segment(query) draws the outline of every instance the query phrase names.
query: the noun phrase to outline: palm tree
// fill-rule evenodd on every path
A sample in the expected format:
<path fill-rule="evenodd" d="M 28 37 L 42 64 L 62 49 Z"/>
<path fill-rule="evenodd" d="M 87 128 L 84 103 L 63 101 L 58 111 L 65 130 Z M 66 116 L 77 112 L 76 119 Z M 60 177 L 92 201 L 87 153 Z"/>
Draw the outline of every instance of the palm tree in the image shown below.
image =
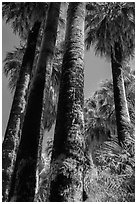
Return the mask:
<path fill-rule="evenodd" d="M 61 67 L 64 50 L 64 35 L 62 35 L 62 30 L 64 33 L 65 27 L 61 21 L 61 26 L 60 24 L 59 28 L 61 35 L 59 34 L 58 33 L 54 59 L 52 70 L 51 82 L 50 87 L 48 87 L 49 92 L 49 96 L 48 98 L 45 93 L 45 97 L 47 101 L 45 105 L 45 100 L 43 100 L 43 107 L 44 105 L 43 114 L 43 122 L 44 130 L 50 131 L 51 128 L 55 121 L 57 109 L 57 105 L 59 89 L 61 71 Z M 14 93 L 19 76 L 20 71 L 24 53 L 25 53 L 26 45 L 25 46 L 23 42 L 19 47 L 15 47 L 14 51 L 8 52 L 7 51 L 6 57 L 3 62 L 4 62 L 4 65 L 3 70 L 5 75 L 8 79 L 8 85 L 11 92 L 12 93 Z M 38 44 L 35 53 L 35 57 L 33 65 L 32 76 L 34 75 L 37 63 L 40 47 Z"/>
<path fill-rule="evenodd" d="M 50 3 L 47 20 L 44 31 L 42 43 L 40 52 L 36 71 L 31 88 L 30 92 L 25 116 L 23 125 L 21 139 L 18 151 L 15 165 L 14 174 L 12 178 L 11 189 L 10 193 L 9 200 L 20 201 L 34 201 L 36 182 L 36 174 L 38 159 L 38 149 L 40 137 L 41 137 L 40 132 L 41 118 L 43 99 L 43 95 L 44 87 L 45 83 L 47 84 L 50 80 L 52 64 L 56 39 L 58 22 L 60 7 L 60 3 Z M 47 80 L 46 83 L 45 79 Z"/>
<path fill-rule="evenodd" d="M 35 21 L 42 21 L 44 16 L 46 15 L 48 6 L 48 3 L 43 3 L 33 2 L 3 2 L 2 6 L 2 15 L 6 23 L 10 24 L 15 34 L 18 34 L 22 41 L 27 40 L 26 38 L 28 35 L 28 33 L 32 28 Z"/>
<path fill-rule="evenodd" d="M 107 101 L 110 101 L 109 102 L 113 100 L 113 97 L 112 100 L 109 96 L 104 98 L 105 93 L 101 93 L 102 90 L 98 90 L 100 91 L 96 91 L 93 96 L 85 101 L 84 113 L 85 117 L 85 131 L 86 139 L 87 143 L 90 143 L 90 152 L 94 152 L 94 149 L 99 145 L 109 138 L 113 133 L 112 134 L 114 127 L 115 122 L 114 120 L 111 116 L 113 109 L 113 103 L 111 104 L 112 103 L 107 104 Z M 104 108 L 106 110 L 105 113 L 103 112 Z M 110 92 L 108 92 L 108 95 L 112 93 Z M 109 117 L 109 122 L 108 120 Z"/>
<path fill-rule="evenodd" d="M 66 26 L 66 19 L 67 3 L 61 3 L 60 12 L 58 29 L 57 33 L 57 37 L 54 55 L 52 70 L 51 79 L 49 84 L 45 85 L 44 95 L 43 102 L 44 109 L 43 112 L 43 122 L 44 130 L 48 130 L 49 131 L 54 123 L 56 118 L 57 107 L 59 91 L 60 81 L 61 71 L 61 67 L 63 58 L 64 48 L 64 42 Z"/>
<path fill-rule="evenodd" d="M 43 140 L 43 136 L 45 135 L 46 131 L 50 131 L 52 127 L 56 120 L 57 108 L 59 91 L 60 81 L 61 71 L 62 71 L 61 67 L 63 58 L 64 48 L 64 42 L 66 26 L 66 19 L 68 3 L 61 3 L 58 27 L 57 34 L 56 44 L 55 48 L 53 61 L 51 79 L 49 84 L 49 82 L 45 84 L 44 94 L 43 101 L 43 108 L 41 120 L 41 127 L 43 134 L 41 134 L 41 138 L 39 144 L 39 150 L 38 152 L 39 156 L 39 161 L 41 160 L 42 152 Z"/>
<path fill-rule="evenodd" d="M 44 130 L 50 130 L 55 121 L 57 109 L 58 93 L 60 76 L 61 70 L 61 66 L 63 51 L 64 50 L 63 41 L 65 29 L 65 24 L 64 20 L 65 18 L 64 11 L 60 16 L 59 28 L 56 47 L 54 61 L 53 66 L 53 70 L 51 78 L 51 82 L 50 87 L 47 87 L 47 90 L 49 90 L 49 96 L 45 95 L 46 103 L 44 99 L 43 100 L 43 115 L 42 122 L 41 126 L 44 127 Z M 8 52 L 6 57 L 4 61 L 4 73 L 8 78 L 9 76 L 9 87 L 13 93 L 16 87 L 17 81 L 19 77 L 19 73 L 21 68 L 21 65 L 26 46 L 27 45 L 20 45 L 20 47 L 15 48 L 12 52 Z M 37 63 L 37 59 L 38 59 L 40 43 L 38 42 L 42 39 L 38 39 L 37 47 L 35 53 L 35 57 L 33 65 L 32 76 L 33 78 L 34 73 L 33 73 L 36 67 Z M 39 155 L 40 158 L 41 156 L 42 143 L 42 139 L 41 137 L 41 142 L 39 150 L 40 150 Z M 66 4 L 62 4 L 62 7 L 63 11 L 66 10 Z M 42 25 L 40 36 L 43 31 L 43 27 Z M 41 38 L 41 36 L 38 37 Z M 25 44 L 24 41 L 23 44 Z"/>
<path fill-rule="evenodd" d="M 109 176 L 115 174 L 114 177 L 120 176 L 119 177 L 117 184 L 113 185 L 113 180 L 111 176 L 111 181 L 108 186 L 107 182 L 103 182 L 102 190 L 99 190 L 100 186 L 96 186 L 98 182 L 93 181 L 94 177 L 91 175 L 93 170 L 90 170 L 90 176 L 85 184 L 89 183 L 88 186 L 89 192 L 88 190 L 89 201 L 95 201 L 95 198 L 99 199 L 99 194 L 101 195 L 104 190 L 105 194 L 103 192 L 103 199 L 107 191 L 108 191 L 107 195 L 111 194 L 111 192 L 115 192 L 115 197 L 111 196 L 114 200 L 118 201 L 118 199 L 124 200 L 126 195 L 130 195 L 134 196 L 134 164 L 135 163 L 134 158 L 134 135 L 132 135 L 132 140 L 130 140 L 130 148 L 123 149 L 119 146 L 117 138 L 116 124 L 114 107 L 114 103 L 113 84 L 112 80 L 107 80 L 101 83 L 101 86 L 89 99 L 85 100 L 85 105 L 84 109 L 85 115 L 85 134 L 87 149 L 92 157 L 94 163 L 98 169 L 99 165 L 105 174 L 105 168 L 106 170 L 107 176 L 109 179 Z M 124 80 L 126 95 L 128 96 L 130 92 L 131 98 L 127 98 L 129 112 L 131 120 L 131 125 L 134 126 L 134 121 L 132 115 L 134 115 L 134 100 L 135 96 L 134 85 L 134 77 L 132 74 L 132 70 L 128 67 L 124 67 Z M 119 193 L 117 193 L 115 188 L 112 187 L 119 184 L 120 177 L 122 177 L 122 184 L 119 188 L 116 186 Z M 119 189 L 122 189 L 122 192 L 125 192 L 125 195 L 120 193 Z M 108 169 L 112 173 L 108 174 Z M 131 199 L 131 196 L 128 196 L 128 199 Z M 116 195 L 121 196 L 117 198 Z M 131 188 L 130 193 L 128 192 Z M 87 179 L 88 174 L 86 174 Z M 131 185 L 133 187 L 128 187 Z M 132 178 L 133 182 L 131 183 Z M 95 194 L 93 197 L 93 193 Z"/>
<path fill-rule="evenodd" d="M 14 165 L 16 158 L 16 153 L 19 145 L 20 139 L 20 135 L 24 118 L 26 103 L 27 105 L 28 89 L 29 85 L 32 71 L 35 54 L 36 45 L 39 32 L 41 24 L 41 19 L 35 18 L 35 19 L 31 28 L 28 32 L 27 43 L 23 58 L 22 63 L 20 70 L 13 101 L 11 110 L 7 127 L 5 134 L 5 135 L 2 148 L 3 150 L 2 155 L 3 153 L 3 161 L 2 159 L 3 165 L 3 201 L 6 201 L 8 198 L 9 188 L 13 171 Z M 25 18 L 27 14 L 26 11 L 26 7 L 25 3 L 6 3 L 3 7 L 3 14 L 6 19 L 7 22 L 12 21 L 13 28 L 16 30 L 16 23 L 17 21 L 20 26 L 22 22 L 25 22 Z M 21 16 L 21 22 L 18 22 L 17 17 Z M 7 9 L 9 9 L 9 13 L 6 13 Z M 23 12 L 23 17 L 22 15 Z"/>
<path fill-rule="evenodd" d="M 63 59 L 62 72 L 60 86 L 58 106 L 57 116 L 56 123 L 52 155 L 51 162 L 51 176 L 49 201 L 53 202 L 54 201 L 58 202 L 67 201 L 83 201 L 83 172 L 84 150 L 84 142 L 83 131 L 84 125 L 83 110 L 84 96 L 83 92 L 84 82 L 84 64 L 83 60 L 84 56 L 84 27 L 85 7 L 85 3 L 78 2 L 74 3 L 69 3 L 67 19 L 67 24 L 65 42 L 65 53 Z"/>
<path fill-rule="evenodd" d="M 117 136 L 116 119 L 115 114 L 114 99 L 113 88 L 113 84 L 112 80 L 105 80 L 107 81 L 101 83 L 101 87 L 93 94 L 93 96 L 85 100 L 84 112 L 85 118 L 85 135 L 86 141 L 88 148 L 87 148 L 92 156 L 94 163 L 96 163 L 97 162 L 95 158 L 96 150 L 106 141 L 110 141 L 110 140 L 118 145 Z M 135 98 L 135 96 L 134 83 L 135 85 L 134 74 L 130 67 L 125 66 L 124 69 L 124 79 L 125 89 L 127 97 L 128 107 L 131 120 L 131 129 L 133 129 L 131 136 L 133 141 L 134 137 L 134 132 L 135 116 L 134 118 L 135 112 L 134 108 L 135 106 L 134 102 Z M 127 96 L 130 94 L 130 97 Z"/>
<path fill-rule="evenodd" d="M 131 68 L 128 63 L 127 63 L 125 67 L 124 68 L 124 83 L 126 92 L 126 96 L 128 104 L 128 108 L 131 122 L 132 126 L 133 124 L 133 129 L 135 125 L 135 69 L 131 69 Z"/>
<path fill-rule="evenodd" d="M 85 42 L 88 50 L 91 44 L 95 45 L 96 54 L 100 54 L 101 56 L 105 56 L 111 59 L 112 70 L 114 93 L 115 108 L 117 128 L 119 142 L 122 146 L 122 144 L 126 144 L 126 140 L 129 136 L 130 119 L 128 111 L 126 98 L 125 93 L 123 75 L 123 64 L 125 59 L 133 55 L 134 50 L 135 32 L 135 26 L 134 19 L 135 7 L 133 3 L 108 2 L 110 3 L 89 3 L 87 6 L 86 28 L 87 34 Z"/>

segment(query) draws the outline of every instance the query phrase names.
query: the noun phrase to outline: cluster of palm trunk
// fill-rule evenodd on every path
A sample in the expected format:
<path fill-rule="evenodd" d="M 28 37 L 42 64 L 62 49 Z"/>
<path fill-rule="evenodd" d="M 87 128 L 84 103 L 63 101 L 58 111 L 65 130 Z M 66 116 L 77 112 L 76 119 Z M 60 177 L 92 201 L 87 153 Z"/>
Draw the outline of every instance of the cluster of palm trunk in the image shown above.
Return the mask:
<path fill-rule="evenodd" d="M 29 202 L 34 200 L 38 182 L 37 169 L 41 155 L 41 143 L 43 136 L 41 129 L 41 122 L 43 106 L 43 96 L 45 100 L 45 105 L 49 94 L 47 87 L 50 87 L 51 76 L 57 35 L 61 2 L 48 3 L 48 9 L 43 33 L 41 46 L 36 69 L 33 80 L 31 80 L 32 71 L 35 55 L 36 45 L 40 30 L 42 20 L 36 18 L 31 29 L 28 34 L 27 45 L 23 59 L 22 64 L 17 83 L 12 106 L 2 148 L 3 148 L 2 166 L 3 174 L 3 201 L 12 201 L 19 202 L 24 201 Z M 68 5 L 67 19 L 65 41 L 65 50 L 62 65 L 58 104 L 55 130 L 50 169 L 51 167 L 51 176 L 49 180 L 49 190 L 48 201 L 84 201 L 84 174 L 85 152 L 84 123 L 83 107 L 84 105 L 84 36 L 86 8 L 86 3 L 80 2 L 73 2 Z M 129 134 L 126 127 L 130 125 L 130 121 L 125 94 L 122 72 L 122 52 L 118 43 L 116 41 L 111 57 L 115 107 L 119 143 L 125 144 L 125 141 Z M 46 87 L 46 97 L 43 95 Z"/>

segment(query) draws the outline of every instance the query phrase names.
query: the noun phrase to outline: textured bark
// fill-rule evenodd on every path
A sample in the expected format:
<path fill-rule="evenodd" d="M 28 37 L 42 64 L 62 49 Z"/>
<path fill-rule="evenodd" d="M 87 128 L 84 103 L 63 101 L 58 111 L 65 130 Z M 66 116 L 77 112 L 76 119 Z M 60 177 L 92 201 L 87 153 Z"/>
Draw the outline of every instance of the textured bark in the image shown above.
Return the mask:
<path fill-rule="evenodd" d="M 14 165 L 16 158 L 16 153 L 19 145 L 22 126 L 24 118 L 28 95 L 28 91 L 31 75 L 35 53 L 37 39 L 41 23 L 42 22 L 36 21 L 38 22 L 35 22 L 33 27 L 31 31 L 29 32 L 26 50 L 23 59 L 20 73 L 19 78 L 17 82 L 17 86 L 15 92 L 11 110 L 7 127 L 2 147 L 2 185 L 3 201 L 7 201 L 8 197 L 11 179 L 12 173 L 13 173 Z"/>
<path fill-rule="evenodd" d="M 59 13 L 60 7 L 60 3 L 50 3 L 46 25 L 44 31 L 44 35 L 41 48 L 37 69 L 33 83 L 31 88 L 27 106 L 26 113 L 22 130 L 21 140 L 18 152 L 15 166 L 14 175 L 12 181 L 10 196 L 10 200 L 13 200 L 17 202 L 31 202 L 34 200 L 36 184 L 36 175 L 38 159 L 38 150 L 40 138 L 40 131 L 41 117 L 43 101 L 43 94 L 45 82 L 45 78 L 47 82 L 50 81 L 51 72 L 55 46 L 57 31 Z"/>
<path fill-rule="evenodd" d="M 63 60 L 62 72 L 60 88 L 58 107 L 57 117 L 55 131 L 54 139 L 52 156 L 51 160 L 51 177 L 50 186 L 49 201 L 54 202 L 62 202 L 83 201 L 83 173 L 84 151 L 84 139 L 83 135 L 84 121 L 83 113 L 84 97 L 83 89 L 84 89 L 84 29 L 85 3 L 77 2 L 69 3 L 67 20 L 66 41 L 66 49 Z"/>
<path fill-rule="evenodd" d="M 112 58 L 111 56 L 112 69 L 113 83 L 114 95 L 115 111 L 116 117 L 117 131 L 119 143 L 121 145 L 125 145 L 126 143 L 126 139 L 128 139 L 130 135 L 129 133 L 130 127 L 130 118 L 128 110 L 128 108 L 125 91 L 122 67 L 122 58 L 119 45 L 118 43 L 115 43 L 115 58 L 112 53 Z"/>

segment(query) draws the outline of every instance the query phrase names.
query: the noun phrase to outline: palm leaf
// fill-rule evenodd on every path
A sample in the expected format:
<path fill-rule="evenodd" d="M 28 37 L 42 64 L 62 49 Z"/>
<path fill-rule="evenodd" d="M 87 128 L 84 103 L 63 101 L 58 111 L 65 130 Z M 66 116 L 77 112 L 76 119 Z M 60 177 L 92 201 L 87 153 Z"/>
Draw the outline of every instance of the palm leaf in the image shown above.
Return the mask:
<path fill-rule="evenodd" d="M 110 58 L 111 54 L 111 49 L 114 53 L 114 46 L 115 42 L 119 43 L 121 47 L 123 56 L 125 58 L 130 56 L 134 56 L 135 38 L 135 8 L 134 4 L 130 3 L 111 2 L 107 3 L 88 3 L 87 8 L 86 25 L 85 30 L 86 28 L 86 37 L 85 41 L 86 47 L 88 50 L 90 47 L 90 45 L 94 45 L 95 51 L 95 53 L 100 55 L 101 56 L 105 56 Z"/>
<path fill-rule="evenodd" d="M 9 83 L 8 85 L 11 91 L 12 92 L 13 92 L 16 86 L 17 81 L 19 76 L 19 74 L 21 67 L 23 57 L 25 50 L 25 46 L 20 46 L 22 47 L 16 47 L 12 52 L 8 52 L 6 55 L 6 57 L 3 62 L 4 64 L 3 69 L 3 73 L 4 71 L 5 76 L 9 78 Z"/>

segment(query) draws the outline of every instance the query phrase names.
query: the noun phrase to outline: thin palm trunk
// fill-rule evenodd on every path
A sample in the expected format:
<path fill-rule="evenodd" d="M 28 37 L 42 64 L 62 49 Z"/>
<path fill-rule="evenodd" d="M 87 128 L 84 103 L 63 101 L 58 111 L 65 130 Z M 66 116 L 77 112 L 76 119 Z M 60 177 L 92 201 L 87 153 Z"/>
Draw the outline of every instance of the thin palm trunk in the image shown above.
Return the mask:
<path fill-rule="evenodd" d="M 20 136 L 23 122 L 24 118 L 28 95 L 28 90 L 30 82 L 31 75 L 35 53 L 37 39 L 41 23 L 42 22 L 36 21 L 31 31 L 29 32 L 28 37 L 26 50 L 23 59 L 20 73 L 15 92 L 11 110 L 7 127 L 2 147 L 2 185 L 3 201 L 5 201 L 8 199 L 9 189 L 11 180 L 12 172 L 13 174 L 14 164 L 16 159 L 16 155 L 20 140 Z"/>
<path fill-rule="evenodd" d="M 41 119 L 43 100 L 43 96 L 45 81 L 46 79 L 46 85 L 50 83 L 50 79 L 52 68 L 52 64 L 57 33 L 58 20 L 59 16 L 60 7 L 60 3 L 50 3 L 46 25 L 44 31 L 44 35 L 41 48 L 37 69 L 30 93 L 23 126 L 20 145 L 18 151 L 12 183 L 10 195 L 10 200 L 18 202 L 30 202 L 34 201 L 35 192 L 36 184 L 36 175 L 38 159 L 38 150 L 40 138 L 40 131 Z"/>
<path fill-rule="evenodd" d="M 84 151 L 84 139 L 83 135 L 84 125 L 83 109 L 84 101 L 84 95 L 83 91 L 84 85 L 84 60 L 83 62 L 84 54 L 84 30 L 85 8 L 85 3 L 78 2 L 74 3 L 69 3 L 67 22 L 66 37 L 66 50 L 64 55 L 62 69 L 62 73 L 59 96 L 58 109 L 57 116 L 54 139 L 52 156 L 51 161 L 51 173 L 50 190 L 49 201 L 54 202 L 62 202 L 83 201 L 83 173 Z"/>
<path fill-rule="evenodd" d="M 125 145 L 128 138 L 129 138 L 130 122 L 130 118 L 128 110 L 128 108 L 125 91 L 122 67 L 122 60 L 120 48 L 118 44 L 117 42 L 115 45 L 115 58 L 112 53 L 111 58 L 112 67 L 113 85 L 114 95 L 115 111 L 116 117 L 117 131 L 119 143 L 121 145 Z"/>

